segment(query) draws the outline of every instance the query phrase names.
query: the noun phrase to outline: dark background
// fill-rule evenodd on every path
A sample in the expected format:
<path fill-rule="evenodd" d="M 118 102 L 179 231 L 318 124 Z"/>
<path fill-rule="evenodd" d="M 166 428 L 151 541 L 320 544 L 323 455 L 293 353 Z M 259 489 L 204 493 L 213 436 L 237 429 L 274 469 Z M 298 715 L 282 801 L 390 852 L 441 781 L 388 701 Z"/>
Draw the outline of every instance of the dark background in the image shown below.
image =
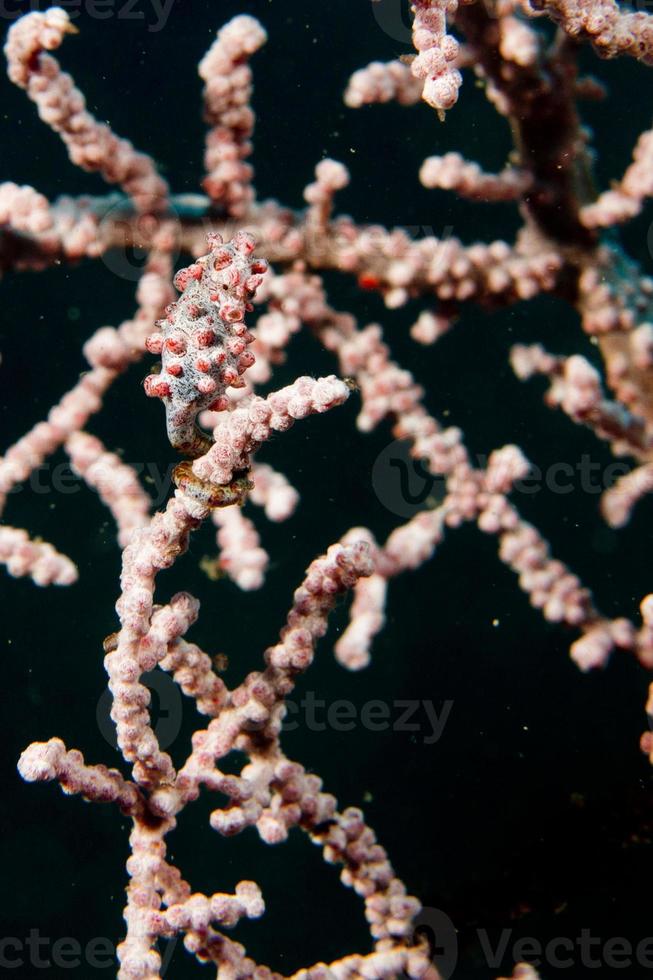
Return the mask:
<path fill-rule="evenodd" d="M 297 695 L 364 703 L 415 699 L 454 704 L 440 742 L 424 744 L 429 731 L 312 731 L 303 724 L 284 738 L 287 754 L 320 774 L 342 805 L 362 805 L 402 880 L 427 908 L 427 924 L 443 909 L 458 930 L 458 977 L 483 980 L 511 969 L 510 947 L 519 938 L 579 937 L 583 928 L 602 941 L 621 936 L 634 945 L 653 933 L 644 886 L 651 874 L 651 777 L 637 742 L 645 727 L 646 674 L 626 655 L 615 656 L 606 670 L 583 676 L 567 656 L 574 634 L 543 622 L 496 556 L 496 542 L 471 527 L 450 533 L 430 564 L 391 583 L 385 632 L 375 642 L 372 666 L 354 675 L 337 666 L 330 650 L 346 621 L 347 602 L 341 602 Z M 253 59 L 257 121 L 254 158 L 258 194 L 298 208 L 316 163 L 325 155 L 344 161 L 353 175 L 337 206 L 360 221 L 452 233 L 467 242 L 513 236 L 519 222 L 512 206 L 472 205 L 420 187 L 416 172 L 426 155 L 457 149 L 489 170 L 502 167 L 510 146 L 508 130 L 467 73 L 459 102 L 442 125 L 426 106 L 345 109 L 340 96 L 353 69 L 410 52 L 405 9 L 383 2 L 392 31 L 383 30 L 368 2 L 175 2 L 160 30 L 149 2 L 116 2 L 101 21 L 87 5 L 76 19 L 81 35 L 66 40 L 59 57 L 86 95 L 91 112 L 153 156 L 176 191 L 197 191 L 202 169 L 201 83 L 195 67 L 221 25 L 239 11 L 259 16 L 269 33 L 268 45 Z M 128 824 L 114 809 L 65 798 L 56 786 L 24 785 L 14 766 L 25 745 L 57 735 L 91 761 L 121 766 L 96 718 L 103 690 L 102 639 L 115 629 L 119 558 L 112 521 L 91 491 L 51 492 L 50 467 L 8 502 L 6 520 L 50 541 L 79 564 L 81 581 L 69 589 L 39 589 L 25 580 L 0 579 L 2 606 L 0 718 L 3 726 L 0 813 L 0 935 L 23 943 L 23 962 L 5 973 L 17 976 L 113 976 L 115 968 L 44 966 L 56 940 L 121 936 Z M 208 527 L 194 537 L 189 554 L 159 580 L 160 602 L 182 587 L 202 599 L 202 613 L 190 639 L 229 657 L 228 684 L 237 684 L 276 636 L 306 565 L 353 524 L 367 524 L 382 540 L 401 520 L 385 507 L 372 487 L 372 466 L 392 440 L 388 424 L 364 438 L 355 431 L 356 397 L 342 409 L 302 423 L 268 445 L 259 457 L 285 473 L 303 495 L 298 514 L 282 525 L 255 518 L 272 560 L 264 589 L 245 595 L 228 581 L 208 582 L 197 564 L 216 549 Z M 473 455 L 515 441 L 540 468 L 589 459 L 605 468 L 611 457 L 592 435 L 542 405 L 543 383 L 519 384 L 506 361 L 511 343 L 541 340 L 550 350 L 596 356 L 570 307 L 545 297 L 490 316 L 469 305 L 455 330 L 430 349 L 411 342 L 407 330 L 428 299 L 391 312 L 344 277 L 330 274 L 325 280 L 332 306 L 353 311 L 362 323 L 379 320 L 395 356 L 427 389 L 426 404 L 437 418 L 462 427 Z M 198 892 L 229 891 L 244 877 L 259 881 L 267 904 L 265 917 L 235 930 L 254 958 L 284 972 L 370 947 L 361 904 L 300 832 L 275 849 L 261 844 L 254 830 L 226 842 L 207 826 L 212 802 L 204 797 L 184 812 L 170 841 L 172 857 Z M 0 431 L 4 447 L 42 417 L 85 368 L 80 346 L 102 324 L 118 324 L 134 311 L 133 283 L 112 273 L 103 261 L 5 277 L 0 308 Z M 650 589 L 651 501 L 642 502 L 629 526 L 617 535 L 599 519 L 598 498 L 573 481 L 571 492 L 519 495 L 518 507 L 593 591 L 603 612 L 638 619 L 638 602 Z M 100 179 L 73 169 L 59 140 L 38 119 L 26 96 L 3 80 L 0 91 L 0 179 L 32 184 L 48 195 L 106 192 Z M 649 124 L 646 69 L 634 63 L 603 64 L 585 51 L 583 61 L 612 87 L 608 102 L 583 106 L 584 119 L 594 130 L 600 186 L 624 171 L 636 135 Z M 128 461 L 166 468 L 174 460 L 165 437 L 161 406 L 143 396 L 141 364 L 118 382 L 89 428 Z M 329 373 L 335 364 L 308 336 L 298 336 L 274 385 L 304 373 Z M 157 706 L 181 724 L 170 750 L 178 762 L 199 719 L 186 701 L 182 707 Z M 625 244 L 650 272 L 649 212 L 627 229 Z M 511 929 L 502 969 L 486 964 L 478 932 L 485 929 L 493 945 Z M 207 975 L 178 945 L 165 976 L 179 978 Z M 544 977 L 609 975 L 608 964 L 585 969 L 577 947 L 572 970 L 543 966 Z M 1 15 L 8 27 L 14 12 L 39 5 L 4 2 Z M 40 961 L 25 945 L 38 929 Z M 620 975 L 648 976 L 644 966 L 630 965 Z"/>

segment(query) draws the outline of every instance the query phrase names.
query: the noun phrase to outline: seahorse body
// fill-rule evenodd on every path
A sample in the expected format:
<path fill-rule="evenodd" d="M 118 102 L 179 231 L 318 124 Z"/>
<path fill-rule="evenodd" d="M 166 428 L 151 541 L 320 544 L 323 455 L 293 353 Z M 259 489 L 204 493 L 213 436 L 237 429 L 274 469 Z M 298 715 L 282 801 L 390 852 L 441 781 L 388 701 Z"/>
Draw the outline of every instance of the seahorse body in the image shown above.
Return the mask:
<path fill-rule="evenodd" d="M 251 235 L 239 231 L 230 242 L 224 243 L 220 235 L 212 233 L 207 236 L 209 252 L 176 273 L 174 284 L 181 294 L 180 298 L 166 309 L 166 317 L 155 324 L 160 330 L 147 338 L 146 345 L 149 352 L 162 355 L 162 373 L 148 376 L 144 383 L 146 395 L 161 398 L 165 406 L 167 433 L 172 446 L 185 455 L 194 458 L 204 453 L 211 444 L 208 436 L 199 429 L 196 422 L 198 414 L 205 409 L 224 410 L 228 404 L 225 392 L 228 387 L 243 387 L 241 376 L 255 361 L 247 346 L 253 339 L 244 322 L 245 313 L 252 310 L 251 300 L 262 280 L 268 264 L 264 259 L 252 258 L 255 242 Z"/>

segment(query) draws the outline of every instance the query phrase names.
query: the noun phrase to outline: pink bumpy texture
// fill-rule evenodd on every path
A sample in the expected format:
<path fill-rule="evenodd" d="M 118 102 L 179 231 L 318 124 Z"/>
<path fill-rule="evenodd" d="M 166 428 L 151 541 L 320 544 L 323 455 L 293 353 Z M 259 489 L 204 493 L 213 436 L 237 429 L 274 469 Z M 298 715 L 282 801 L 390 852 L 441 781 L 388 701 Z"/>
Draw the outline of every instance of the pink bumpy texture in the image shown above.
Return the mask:
<path fill-rule="evenodd" d="M 209 252 L 176 274 L 173 284 L 182 294 L 179 300 L 166 308 L 166 317 L 155 324 L 161 329 L 149 337 L 146 343 L 149 352 L 162 355 L 162 372 L 145 378 L 145 391 L 149 396 L 161 398 L 165 405 L 168 437 L 172 445 L 182 453 L 195 457 L 206 451 L 211 441 L 196 426 L 197 415 L 205 409 L 222 410 L 228 406 L 226 387 L 242 387 L 241 374 L 254 363 L 254 357 L 247 349 L 253 338 L 245 326 L 244 315 L 253 309 L 250 302 L 262 280 L 267 264 L 265 260 L 251 257 L 256 243 L 251 235 L 240 231 L 226 245 L 219 234 L 208 234 Z"/>

